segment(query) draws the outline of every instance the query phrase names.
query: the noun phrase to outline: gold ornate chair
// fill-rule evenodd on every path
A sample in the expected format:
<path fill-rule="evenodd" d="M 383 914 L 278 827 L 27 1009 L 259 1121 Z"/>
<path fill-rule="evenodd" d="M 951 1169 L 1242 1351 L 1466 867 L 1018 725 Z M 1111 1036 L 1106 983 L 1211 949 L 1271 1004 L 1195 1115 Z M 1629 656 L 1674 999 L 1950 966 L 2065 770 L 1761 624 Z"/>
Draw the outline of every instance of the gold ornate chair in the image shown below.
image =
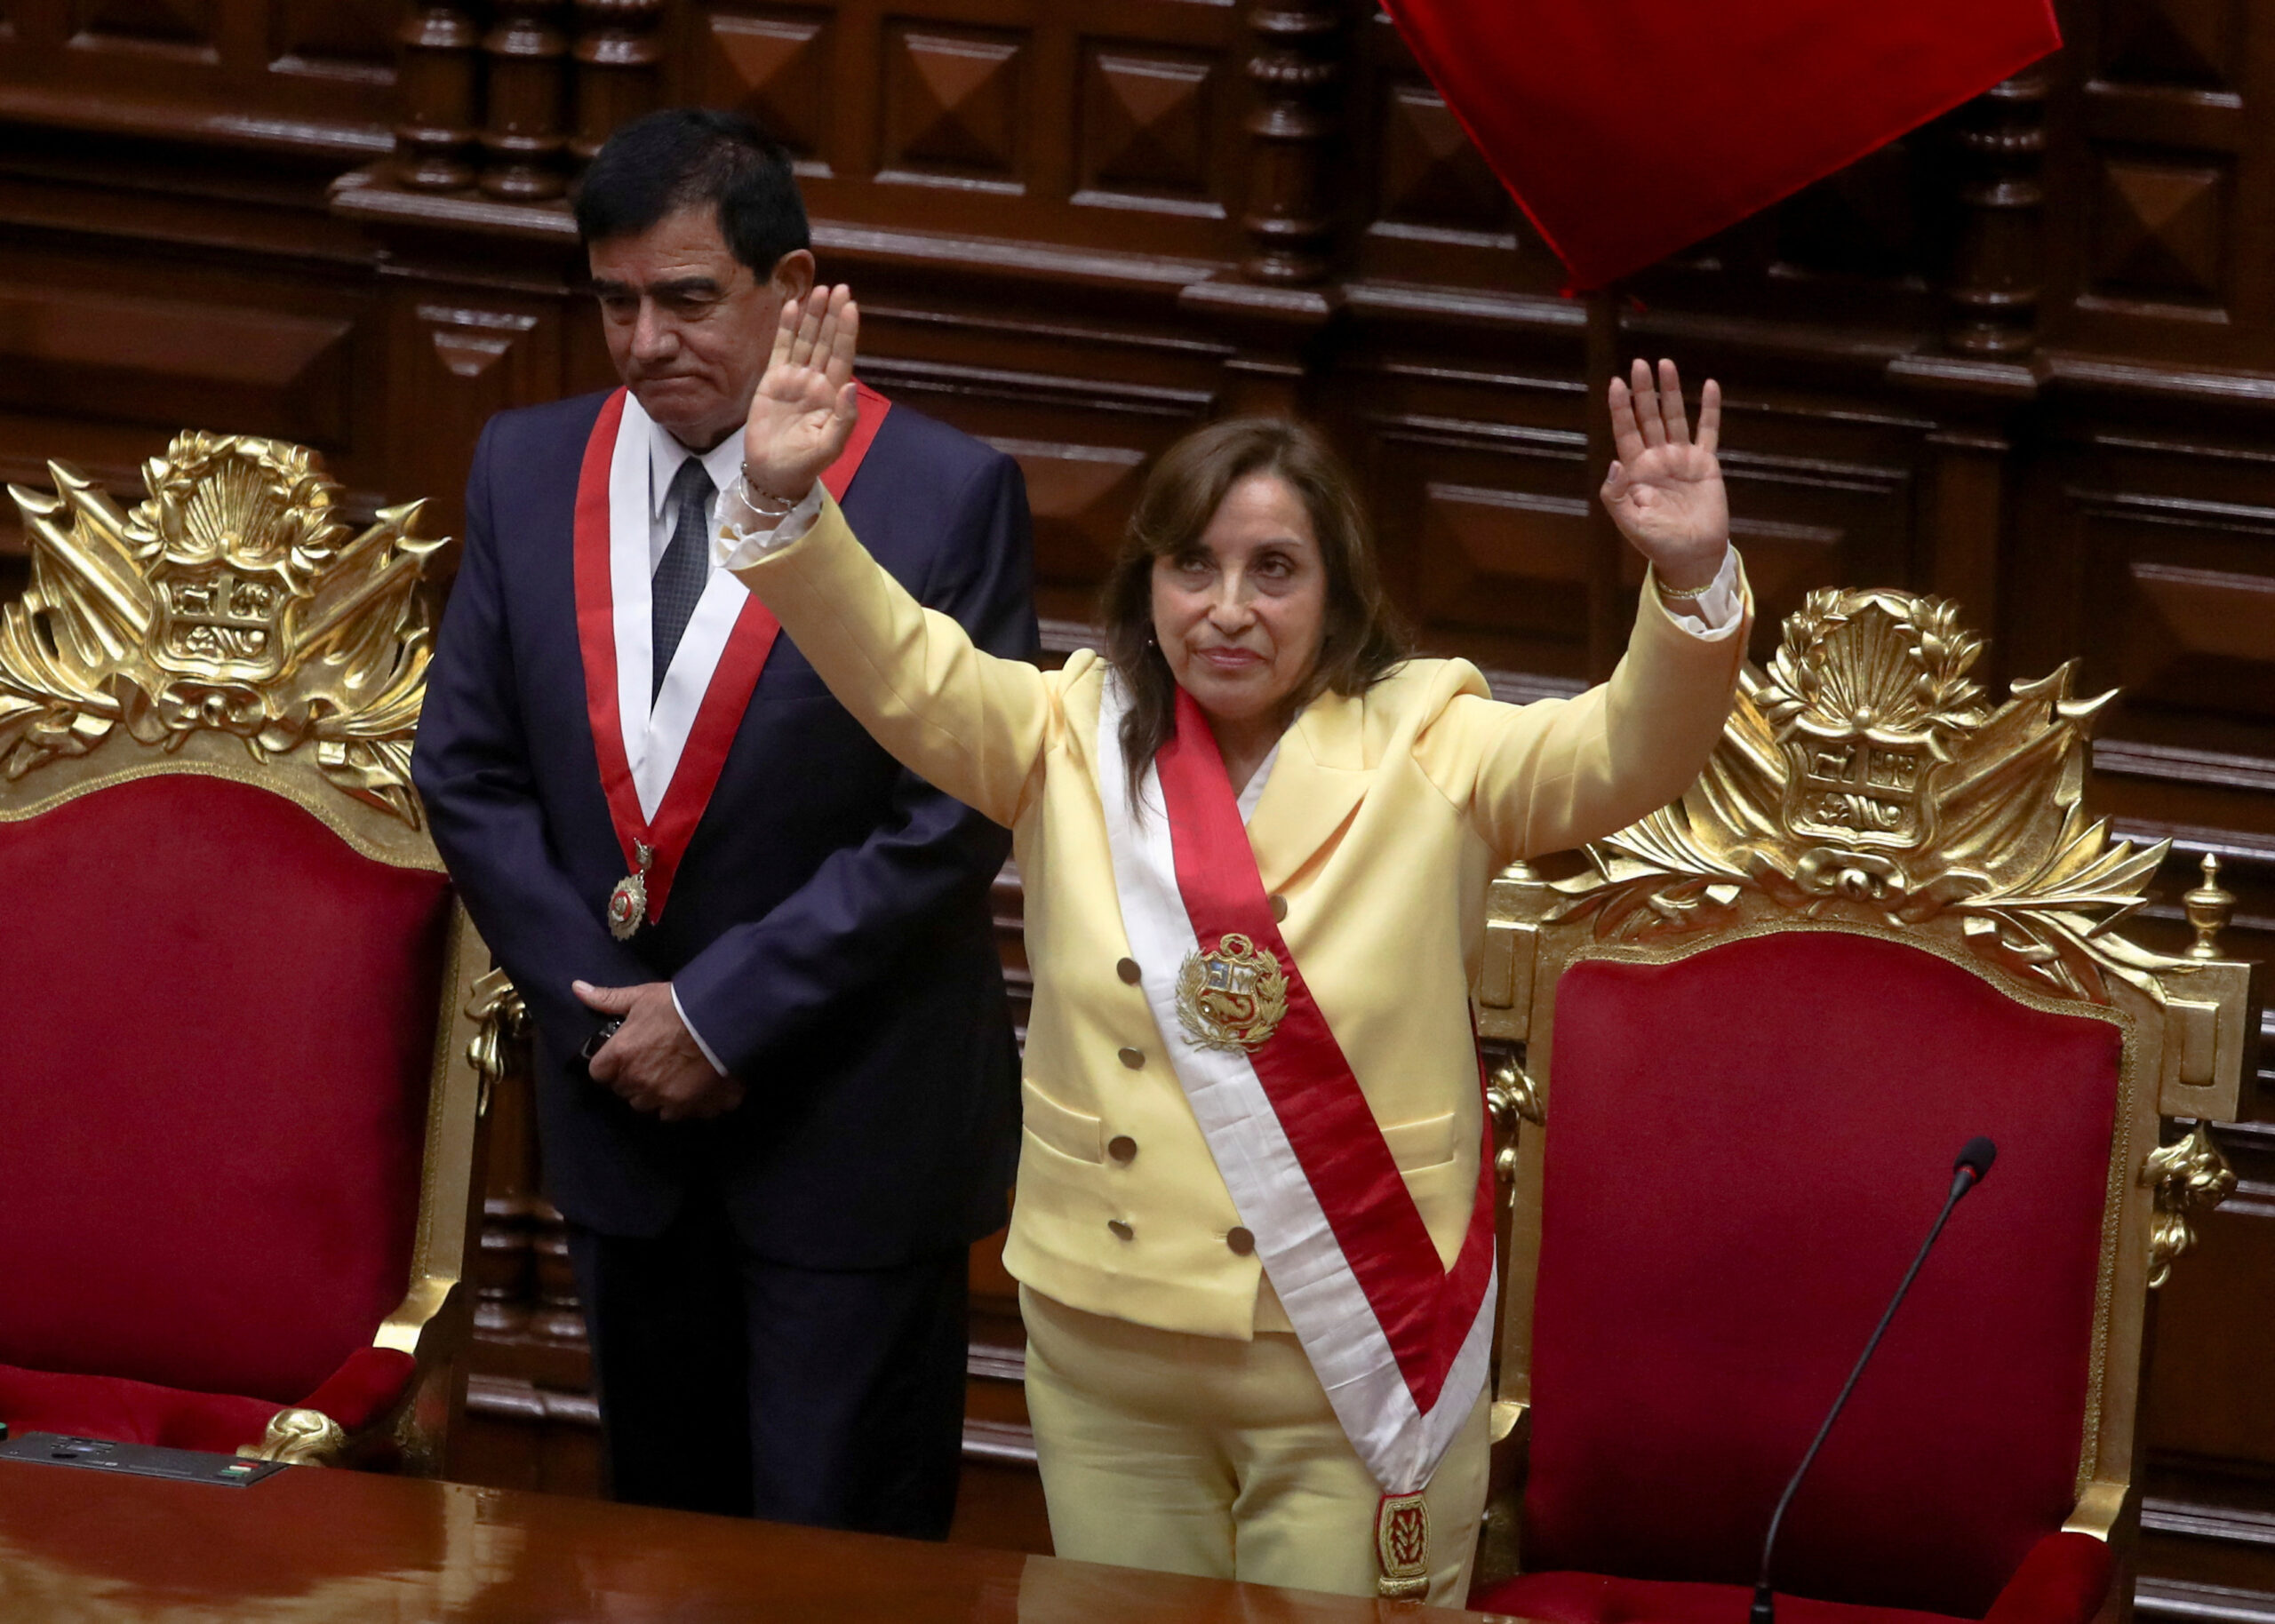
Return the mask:
<path fill-rule="evenodd" d="M 2070 665 L 1992 705 L 1968 673 L 1979 649 L 1948 603 L 1886 591 L 1818 591 L 1789 622 L 1770 669 L 1752 670 L 1712 762 L 1682 801 L 1588 850 L 1577 873 L 1511 870 L 1493 885 L 1480 1002 L 1483 1035 L 1524 1047 L 1495 1082 L 1495 1109 L 1517 1133 L 1501 1164 L 1514 1187 L 1495 1420 L 1501 1454 L 1473 1605 L 1561 1624 L 1736 1624 L 1745 1614 L 1771 1509 L 1936 1214 L 1963 1141 L 1988 1133 L 2000 1147 L 1996 1171 L 1959 1207 L 1785 1517 L 1773 1573 L 1785 1624 L 1990 1617 L 2002 1624 L 2074 1624 L 2129 1605 L 2124 1548 L 2135 1522 L 2135 1413 L 2147 1294 L 2192 1242 L 2191 1222 L 2233 1185 L 2206 1124 L 2234 1116 L 2255 1031 L 2251 967 L 2221 958 L 2214 938 L 2231 903 L 2211 875 L 2185 899 L 2199 940 L 2188 957 L 2162 957 L 2119 934 L 2167 852 L 2115 840 L 2081 806 L 2096 699 L 2073 699 Z"/>
<path fill-rule="evenodd" d="M 337 488 L 313 451 L 272 441 L 185 433 L 145 469 L 150 499 L 124 511 L 81 474 L 54 464 L 55 495 L 12 487 L 30 543 L 29 589 L 0 609 L 0 892 L 10 903 L 0 956 L 12 1005 L 1 1051 L 0 1418 L 15 1427 L 190 1447 L 436 1469 L 470 1311 L 465 1254 L 478 1177 L 478 1121 L 519 1006 L 452 896 L 407 775 L 429 650 L 419 580 L 438 542 L 415 535 L 419 504 L 386 510 L 360 531 L 342 521 Z"/>

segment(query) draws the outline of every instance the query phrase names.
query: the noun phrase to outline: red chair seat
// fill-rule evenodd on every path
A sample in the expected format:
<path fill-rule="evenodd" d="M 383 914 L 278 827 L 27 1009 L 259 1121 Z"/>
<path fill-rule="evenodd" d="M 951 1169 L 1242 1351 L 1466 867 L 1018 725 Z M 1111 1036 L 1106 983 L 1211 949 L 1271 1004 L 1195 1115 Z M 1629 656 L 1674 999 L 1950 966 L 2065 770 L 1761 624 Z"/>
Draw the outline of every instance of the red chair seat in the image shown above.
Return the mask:
<path fill-rule="evenodd" d="M 227 1453 L 260 1441 L 270 1419 L 282 1407 L 273 1400 L 194 1391 L 119 1377 L 35 1371 L 0 1364 L 0 1415 L 13 1434 L 44 1431 L 121 1442 Z M 411 1356 L 394 1349 L 358 1348 L 338 1371 L 298 1406 L 320 1410 L 352 1432 L 379 1416 L 400 1397 L 417 1366 Z"/>
<path fill-rule="evenodd" d="M 1750 1586 L 1617 1578 L 1577 1572 L 1547 1572 L 1522 1575 L 1472 1595 L 1467 1604 L 1473 1609 L 1552 1624 L 1747 1624 L 1752 1593 Z M 1986 1624 L 2084 1624 L 2095 1614 L 2107 1591 L 2111 1568 L 2110 1548 L 2087 1534 L 2063 1532 L 2040 1540 L 1994 1603 Z M 1946 1615 L 1896 1608 L 1852 1604 L 1779 1594 L 1776 1601 L 1778 1624 L 1954 1624 Z"/>

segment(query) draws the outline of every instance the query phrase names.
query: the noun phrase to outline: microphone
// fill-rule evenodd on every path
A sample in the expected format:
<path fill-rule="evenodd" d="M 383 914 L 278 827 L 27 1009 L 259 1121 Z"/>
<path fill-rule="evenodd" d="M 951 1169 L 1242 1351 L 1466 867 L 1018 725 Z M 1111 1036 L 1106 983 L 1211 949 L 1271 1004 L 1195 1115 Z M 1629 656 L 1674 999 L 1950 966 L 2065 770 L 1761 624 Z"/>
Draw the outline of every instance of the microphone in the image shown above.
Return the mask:
<path fill-rule="evenodd" d="M 1805 1476 L 1959 1200 L 1987 1174 L 1998 1153 L 1990 1137 L 1977 1134 L 1968 1140 L 1954 1160 L 1952 1184 L 1937 1218 L 1864 1347 L 1863 1352 L 1779 1499 L 1768 1524 L 1750 1612 L 1749 1624 L 1775 1624 L 1775 1610 L 1770 1570 L 1776 1538 L 1784 1515 Z"/>

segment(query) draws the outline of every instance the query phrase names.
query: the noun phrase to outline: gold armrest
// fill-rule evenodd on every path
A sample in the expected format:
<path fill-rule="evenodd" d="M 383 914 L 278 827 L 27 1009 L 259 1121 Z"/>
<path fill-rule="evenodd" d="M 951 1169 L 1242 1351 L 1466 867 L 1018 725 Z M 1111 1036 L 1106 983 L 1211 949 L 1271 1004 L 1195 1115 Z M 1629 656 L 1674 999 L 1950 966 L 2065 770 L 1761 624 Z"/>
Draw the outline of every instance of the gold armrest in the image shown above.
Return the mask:
<path fill-rule="evenodd" d="M 2063 1532 L 2087 1533 L 2107 1543 L 2123 1514 L 2132 1492 L 2130 1484 L 2099 1480 L 2089 1483 L 2079 1497 L 2071 1514 L 2063 1525 Z"/>
<path fill-rule="evenodd" d="M 1497 1448 L 1513 1435 L 1524 1422 L 1529 1413 L 1529 1405 L 1517 1401 L 1496 1399 L 1491 1405 L 1489 1427 L 1489 1444 Z"/>
<path fill-rule="evenodd" d="M 328 1466 L 344 1456 L 350 1440 L 338 1422 L 320 1411 L 296 1407 L 279 1410 L 269 1421 L 260 1444 L 240 1446 L 235 1454 L 245 1459 L 311 1466 Z"/>
<path fill-rule="evenodd" d="M 398 1349 L 424 1363 L 429 1352 L 428 1342 L 452 1329 L 444 1312 L 454 1306 L 453 1298 L 460 1285 L 458 1281 L 429 1274 L 418 1277 L 398 1308 L 385 1319 L 372 1340 L 375 1347 Z"/>

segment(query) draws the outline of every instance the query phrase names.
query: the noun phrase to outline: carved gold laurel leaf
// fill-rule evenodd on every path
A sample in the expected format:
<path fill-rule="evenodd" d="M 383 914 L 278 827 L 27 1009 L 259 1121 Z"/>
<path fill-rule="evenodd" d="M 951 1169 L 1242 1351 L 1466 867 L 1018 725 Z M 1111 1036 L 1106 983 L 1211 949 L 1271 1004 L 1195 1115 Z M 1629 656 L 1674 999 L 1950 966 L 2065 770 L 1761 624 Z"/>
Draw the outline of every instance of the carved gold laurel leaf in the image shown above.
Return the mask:
<path fill-rule="evenodd" d="M 1560 883 L 1550 919 L 1589 919 L 1598 937 L 1639 943 L 1706 927 L 1729 916 L 1749 892 L 1812 918 L 1855 915 L 1900 926 L 1951 914 L 1974 951 L 2056 996 L 2106 1004 L 2112 975 L 2163 1000 L 2156 959 L 2108 932 L 2140 905 L 2167 844 L 2136 848 L 2085 815 L 2081 805 L 2092 727 L 2110 697 L 2072 697 L 2073 665 L 2016 687 L 1994 711 L 1968 673 L 1982 648 L 1947 601 L 1887 590 L 1820 589 L 1785 621 L 1784 642 L 1767 671 L 1746 669 L 1725 732 L 1704 773 L 1680 801 L 1587 848 L 1588 870 Z"/>
<path fill-rule="evenodd" d="M 333 787 L 419 826 L 408 763 L 431 649 L 419 586 L 427 560 L 445 541 L 415 534 L 421 503 L 384 508 L 360 532 L 342 521 L 339 490 L 315 450 L 274 440 L 188 432 L 144 467 L 148 499 L 125 511 L 80 472 L 52 463 L 53 494 L 10 486 L 30 544 L 30 584 L 21 600 L 0 607 L 0 773 L 12 780 L 60 758 L 84 755 L 121 728 L 142 744 L 172 751 L 199 730 L 232 734 L 258 761 L 302 753 Z"/>
<path fill-rule="evenodd" d="M 2144 1159 L 2139 1181 L 2153 1191 L 2155 1218 L 2151 1233 L 2148 1285 L 2152 1290 L 2167 1283 L 2174 1262 L 2198 1245 L 2198 1224 L 2234 1190 L 2238 1179 L 2203 1122 L 2199 1122 L 2180 1141 L 2153 1149 Z"/>

